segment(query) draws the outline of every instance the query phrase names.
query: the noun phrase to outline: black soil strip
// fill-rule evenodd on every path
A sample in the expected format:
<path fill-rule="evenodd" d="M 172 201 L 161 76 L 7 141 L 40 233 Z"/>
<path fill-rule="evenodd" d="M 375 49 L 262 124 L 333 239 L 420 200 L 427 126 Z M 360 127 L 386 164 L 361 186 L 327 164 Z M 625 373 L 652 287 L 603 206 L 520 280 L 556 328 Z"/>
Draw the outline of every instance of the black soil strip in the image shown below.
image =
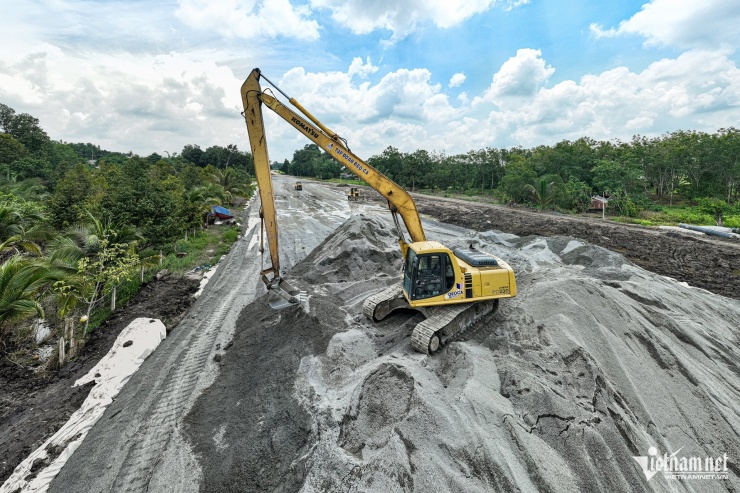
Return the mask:
<path fill-rule="evenodd" d="M 194 300 L 192 296 L 199 286 L 198 280 L 169 276 L 160 280 L 147 283 L 126 307 L 120 309 L 114 317 L 92 333 L 80 354 L 57 372 L 38 374 L 9 360 L 7 353 L 0 353 L 0 484 L 4 483 L 20 462 L 58 430 L 83 403 L 94 384 L 77 387 L 72 387 L 75 381 L 87 373 L 110 349 L 121 331 L 134 319 L 142 317 L 158 318 L 168 323 L 168 330 L 177 322 Z"/>

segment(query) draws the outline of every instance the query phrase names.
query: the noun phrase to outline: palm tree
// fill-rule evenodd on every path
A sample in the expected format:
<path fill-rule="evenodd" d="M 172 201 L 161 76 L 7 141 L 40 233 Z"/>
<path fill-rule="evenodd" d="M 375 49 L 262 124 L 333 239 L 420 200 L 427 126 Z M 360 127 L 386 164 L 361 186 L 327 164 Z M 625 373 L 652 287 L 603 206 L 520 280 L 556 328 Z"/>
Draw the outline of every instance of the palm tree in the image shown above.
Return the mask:
<path fill-rule="evenodd" d="M 83 257 L 88 256 L 94 256 L 98 251 L 104 238 L 112 244 L 124 244 L 135 246 L 144 239 L 136 229 L 130 226 L 113 223 L 106 219 L 102 220 L 95 217 L 90 212 L 86 211 L 89 219 L 87 223 L 70 227 L 49 246 L 52 253 L 52 259 L 65 261 L 69 263 L 73 263 Z"/>
<path fill-rule="evenodd" d="M 185 194 L 185 200 L 188 205 L 189 222 L 195 224 L 196 219 L 202 226 L 206 221 L 207 217 L 210 212 L 213 205 L 218 205 L 224 201 L 225 195 L 223 188 L 219 185 L 213 183 L 209 183 L 202 187 L 197 187 L 190 190 Z"/>
<path fill-rule="evenodd" d="M 27 259 L 20 256 L 15 256 L 5 261 L 0 267 L 0 336 L 2 336 L 7 326 L 11 322 L 35 316 L 44 317 L 44 311 L 39 299 L 39 294 L 57 279 L 43 259 Z"/>
<path fill-rule="evenodd" d="M 219 169 L 212 175 L 212 178 L 216 184 L 222 187 L 228 203 L 233 205 L 234 201 L 234 196 L 249 196 L 248 188 L 249 188 L 237 171 L 233 168 L 227 168 L 223 170 Z"/>
<path fill-rule="evenodd" d="M 67 275 L 61 286 L 57 286 L 57 300 L 60 306 L 60 314 L 65 314 L 81 300 L 87 303 L 87 319 L 85 327 L 85 335 L 87 332 L 90 315 L 94 307 L 102 298 L 106 285 L 114 291 L 122 278 L 112 281 L 103 274 L 106 269 L 120 261 L 120 265 L 128 270 L 136 261 L 135 248 L 143 238 L 134 228 L 123 225 L 113 224 L 109 221 L 96 218 L 88 210 L 89 223 L 68 228 L 64 234 L 54 239 L 49 246 L 51 265 Z M 98 272 L 83 272 L 83 266 L 95 265 Z"/>
<path fill-rule="evenodd" d="M 525 185 L 525 191 L 528 191 L 531 195 L 534 201 L 543 209 L 552 205 L 556 198 L 557 192 L 554 181 L 549 182 L 545 179 L 539 179 L 534 185 L 530 184 Z"/>
<path fill-rule="evenodd" d="M 18 212 L 17 208 L 9 205 L 0 206 L 0 256 L 5 252 L 20 253 L 20 249 L 34 255 L 41 256 L 41 248 L 38 244 L 48 240 L 51 236 L 51 232 L 42 226 L 41 224 L 44 219 L 44 215 L 38 212 Z"/>

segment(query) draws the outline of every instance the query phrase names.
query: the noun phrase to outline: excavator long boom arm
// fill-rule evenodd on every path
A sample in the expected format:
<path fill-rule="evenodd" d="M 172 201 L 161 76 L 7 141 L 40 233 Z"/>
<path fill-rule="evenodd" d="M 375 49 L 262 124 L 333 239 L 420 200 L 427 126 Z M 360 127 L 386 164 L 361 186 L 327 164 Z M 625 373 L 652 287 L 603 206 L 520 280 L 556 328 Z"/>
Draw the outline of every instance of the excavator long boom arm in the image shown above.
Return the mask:
<path fill-rule="evenodd" d="M 387 199 L 391 213 L 400 215 L 408 232 L 412 242 L 426 241 L 418 210 L 411 196 L 400 186 L 351 152 L 339 137 L 321 123 L 291 97 L 290 102 L 303 113 L 305 117 L 294 112 L 273 96 L 262 91 L 259 81 L 261 74 L 259 69 L 254 69 L 241 87 L 241 92 L 250 140 L 255 163 L 255 170 L 261 194 L 263 186 L 262 181 L 269 182 L 269 194 L 261 195 L 265 222 L 270 238 L 270 224 L 276 224 L 268 159 L 260 103 L 265 105 L 352 172 Z M 271 211 L 264 205 L 267 200 L 272 203 Z M 405 240 L 399 236 L 399 240 L 404 248 Z M 277 249 L 276 225 L 274 245 Z M 273 257 L 273 267 L 279 261 Z M 271 254 L 274 241 L 270 240 Z M 270 222 L 266 221 L 269 213 L 271 215 Z"/>
<path fill-rule="evenodd" d="M 282 308 L 299 301 L 296 296 L 300 292 L 282 279 L 280 267 L 278 226 L 270 166 L 265 137 L 263 117 L 261 107 L 259 84 L 257 80 L 248 79 L 244 84 L 241 91 L 244 109 L 244 116 L 248 131 L 261 203 L 260 210 L 261 225 L 267 238 L 268 247 L 271 260 L 271 266 L 261 271 L 261 276 L 271 295 L 268 302 L 275 308 Z M 259 248 L 264 252 L 262 243 Z"/>

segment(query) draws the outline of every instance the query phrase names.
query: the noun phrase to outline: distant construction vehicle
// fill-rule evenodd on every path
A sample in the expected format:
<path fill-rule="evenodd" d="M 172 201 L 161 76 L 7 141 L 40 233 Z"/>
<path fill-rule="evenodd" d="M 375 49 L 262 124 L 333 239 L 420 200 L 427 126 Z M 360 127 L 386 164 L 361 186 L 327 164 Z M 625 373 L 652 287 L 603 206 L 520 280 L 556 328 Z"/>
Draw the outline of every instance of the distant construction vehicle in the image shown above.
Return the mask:
<path fill-rule="evenodd" d="M 271 306 L 278 308 L 299 302 L 298 291 L 281 277 L 279 261 L 277 220 L 262 113 L 262 103 L 269 108 L 387 199 L 398 236 L 398 240 L 404 260 L 402 284 L 368 297 L 363 304 L 363 313 L 374 321 L 380 321 L 395 309 L 410 308 L 422 312 L 427 318 L 415 326 L 412 335 L 412 346 L 420 352 L 431 354 L 451 338 L 483 316 L 497 309 L 500 298 L 510 298 L 516 296 L 516 283 L 513 270 L 507 263 L 499 258 L 471 247 L 452 250 L 437 242 L 426 239 L 419 214 L 412 198 L 403 188 L 353 154 L 349 149 L 346 141 L 321 123 L 295 100 L 287 95 L 260 73 L 260 69 L 254 69 L 241 87 L 241 94 L 262 205 L 261 216 L 268 240 L 272 266 L 262 271 L 261 276 L 268 289 Z M 262 77 L 306 117 L 299 115 L 281 103 L 274 95 L 263 92 L 259 81 Z M 400 216 L 412 241 L 407 241 L 399 221 Z"/>
<path fill-rule="evenodd" d="M 359 189 L 356 187 L 351 187 L 348 193 L 348 200 L 351 201 L 358 201 L 362 199 Z"/>
<path fill-rule="evenodd" d="M 302 191 L 302 183 L 299 181 L 295 183 L 293 188 L 298 191 Z"/>

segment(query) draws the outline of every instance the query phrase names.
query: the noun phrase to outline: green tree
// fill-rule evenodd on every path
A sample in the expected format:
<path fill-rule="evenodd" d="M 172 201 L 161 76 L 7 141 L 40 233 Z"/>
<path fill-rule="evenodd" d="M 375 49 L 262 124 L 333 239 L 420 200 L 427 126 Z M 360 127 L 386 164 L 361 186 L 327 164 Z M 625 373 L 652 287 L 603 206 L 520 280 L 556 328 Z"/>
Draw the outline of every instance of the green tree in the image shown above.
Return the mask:
<path fill-rule="evenodd" d="M 46 179 L 50 174 L 50 165 L 46 159 L 32 156 L 27 156 L 13 162 L 7 166 L 9 170 L 25 178 L 31 178 L 36 177 Z"/>
<path fill-rule="evenodd" d="M 28 151 L 22 143 L 9 134 L 0 134 L 0 165 L 7 165 L 28 155 Z"/>
<path fill-rule="evenodd" d="M 68 275 L 63 277 L 54 284 L 54 290 L 61 306 L 60 315 L 64 315 L 80 301 L 86 305 L 86 323 L 84 332 L 86 336 L 89 325 L 89 318 L 93 310 L 104 298 L 122 282 L 132 278 L 139 263 L 136 247 L 142 239 L 141 235 L 132 227 L 101 220 L 87 212 L 88 219 L 86 223 L 69 228 L 50 245 L 50 261 L 61 271 L 65 271 Z"/>
<path fill-rule="evenodd" d="M 187 191 L 184 196 L 184 214 L 188 227 L 192 227 L 205 225 L 207 221 L 208 215 L 212 210 L 212 206 L 222 204 L 225 198 L 223 190 L 220 186 L 213 183 L 211 183 L 201 187 L 197 187 Z"/>
<path fill-rule="evenodd" d="M 16 112 L 14 109 L 0 102 L 0 133 L 11 134 L 11 124 Z"/>
<path fill-rule="evenodd" d="M 241 174 L 234 168 L 227 168 L 222 170 L 218 169 L 210 175 L 214 183 L 220 186 L 223 190 L 227 203 L 233 205 L 236 197 L 250 197 L 250 183 L 248 183 L 246 174 Z"/>
<path fill-rule="evenodd" d="M 134 157 L 117 166 L 105 166 L 100 169 L 107 183 L 107 192 L 100 202 L 100 217 L 114 218 L 120 224 L 129 224 L 138 228 L 149 243 L 155 245 L 162 245 L 172 242 L 182 234 L 187 226 L 181 217 L 183 187 L 178 187 L 176 180 L 162 180 L 151 178 L 158 173 L 146 160 Z"/>
<path fill-rule="evenodd" d="M 629 194 L 637 192 L 643 189 L 644 184 L 642 176 L 642 169 L 634 163 L 629 161 L 621 163 L 616 161 L 600 160 L 593 169 L 593 184 L 597 191 L 611 193 L 621 190 Z"/>
<path fill-rule="evenodd" d="M 29 114 L 23 113 L 12 116 L 9 122 L 7 132 L 24 145 L 33 155 L 41 152 L 45 144 L 50 141 L 49 137 L 39 124 L 39 120 Z"/>
<path fill-rule="evenodd" d="M 86 165 L 77 164 L 65 174 L 63 178 L 57 183 L 49 203 L 49 208 L 52 224 L 59 229 L 64 229 L 87 219 L 86 211 L 93 207 L 91 198 L 95 196 L 94 178 Z"/>
<path fill-rule="evenodd" d="M 514 154 L 510 156 L 510 161 L 506 164 L 501 187 L 503 192 L 512 200 L 516 202 L 528 202 L 531 196 L 527 186 L 535 182 L 537 175 L 528 162 L 520 155 Z"/>
<path fill-rule="evenodd" d="M 721 194 L 726 198 L 727 204 L 737 200 L 740 195 L 740 130 L 732 127 L 720 129 L 712 139 L 713 144 L 712 149 L 712 154 L 713 162 L 711 166 L 707 166 L 711 171 L 717 183 L 717 193 L 721 190 Z"/>
<path fill-rule="evenodd" d="M 18 254 L 22 251 L 39 256 L 41 255 L 41 244 L 51 237 L 51 233 L 43 225 L 45 217 L 40 212 L 31 210 L 27 211 L 20 210 L 14 205 L 0 205 L 0 255 L 5 256 Z"/>
<path fill-rule="evenodd" d="M 396 180 L 401 175 L 402 171 L 403 162 L 407 154 L 400 152 L 396 147 L 389 146 L 378 156 L 374 156 L 368 159 L 368 164 L 369 164 L 391 179 Z"/>
<path fill-rule="evenodd" d="M 564 184 L 563 191 L 558 200 L 559 205 L 565 209 L 572 210 L 579 212 L 583 212 L 589 209 L 591 201 L 592 191 L 589 185 L 573 177 L 572 177 Z"/>
<path fill-rule="evenodd" d="M 725 214 L 729 212 L 730 208 L 727 203 L 723 200 L 715 198 L 701 198 L 698 202 L 701 211 L 713 216 L 717 226 L 722 226 Z"/>
<path fill-rule="evenodd" d="M 201 161 L 203 154 L 203 150 L 197 145 L 186 145 L 183 149 L 180 155 L 185 160 L 197 166 L 201 165 Z M 205 166 L 206 162 L 203 166 Z"/>

